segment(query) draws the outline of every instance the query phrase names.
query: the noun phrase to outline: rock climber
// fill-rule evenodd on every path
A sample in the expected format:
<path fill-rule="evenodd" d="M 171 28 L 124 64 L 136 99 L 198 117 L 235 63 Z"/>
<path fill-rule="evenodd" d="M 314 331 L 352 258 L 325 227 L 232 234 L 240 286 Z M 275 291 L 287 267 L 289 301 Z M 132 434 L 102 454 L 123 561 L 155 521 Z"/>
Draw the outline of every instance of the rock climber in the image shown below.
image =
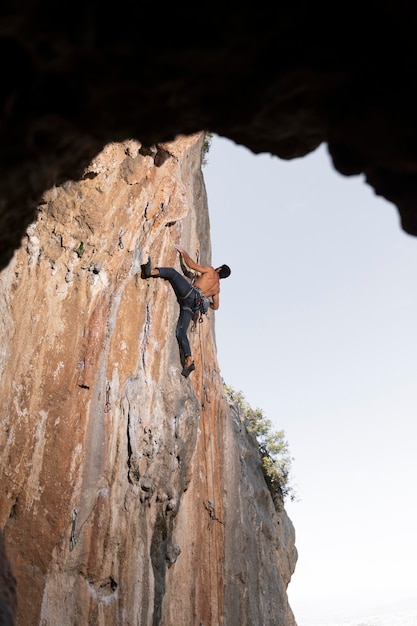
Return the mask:
<path fill-rule="evenodd" d="M 196 313 L 207 313 L 208 309 L 217 310 L 219 305 L 220 279 L 228 277 L 231 273 L 229 266 L 225 264 L 217 268 L 200 265 L 193 261 L 187 252 L 179 244 L 174 244 L 174 248 L 179 252 L 187 267 L 200 274 L 192 284 L 174 268 L 168 267 L 158 267 L 152 268 L 151 259 L 145 264 L 141 265 L 141 275 L 142 279 L 155 278 L 162 278 L 169 281 L 177 297 L 180 307 L 180 312 L 176 329 L 176 336 L 182 356 L 183 369 L 181 373 L 185 378 L 196 368 L 192 357 L 190 345 L 187 335 L 189 324 Z"/>

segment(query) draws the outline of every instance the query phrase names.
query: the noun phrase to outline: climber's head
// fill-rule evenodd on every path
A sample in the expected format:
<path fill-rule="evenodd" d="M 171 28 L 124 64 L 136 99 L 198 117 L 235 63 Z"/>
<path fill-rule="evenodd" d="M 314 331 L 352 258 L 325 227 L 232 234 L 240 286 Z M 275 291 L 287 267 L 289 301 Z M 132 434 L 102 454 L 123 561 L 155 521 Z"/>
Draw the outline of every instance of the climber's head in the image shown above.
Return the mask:
<path fill-rule="evenodd" d="M 226 278 L 231 275 L 231 270 L 229 266 L 225 264 L 223 264 L 223 265 L 217 268 L 218 273 L 220 278 Z"/>

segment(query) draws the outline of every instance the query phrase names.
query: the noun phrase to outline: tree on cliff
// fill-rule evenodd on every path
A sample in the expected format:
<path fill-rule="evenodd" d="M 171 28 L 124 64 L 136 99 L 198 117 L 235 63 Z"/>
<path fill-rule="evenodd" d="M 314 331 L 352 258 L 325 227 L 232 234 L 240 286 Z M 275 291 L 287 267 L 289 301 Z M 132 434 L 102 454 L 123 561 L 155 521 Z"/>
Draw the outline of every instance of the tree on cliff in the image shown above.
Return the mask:
<path fill-rule="evenodd" d="M 249 433 L 255 436 L 260 454 L 265 479 L 275 502 L 277 497 L 283 502 L 288 498 L 292 501 L 298 499 L 295 489 L 292 484 L 291 467 L 293 459 L 290 454 L 288 443 L 285 438 L 284 430 L 272 431 L 272 421 L 265 417 L 261 408 L 254 409 L 248 404 L 241 391 L 236 392 L 229 386 L 225 385 L 226 396 L 229 406 L 233 407 Z"/>

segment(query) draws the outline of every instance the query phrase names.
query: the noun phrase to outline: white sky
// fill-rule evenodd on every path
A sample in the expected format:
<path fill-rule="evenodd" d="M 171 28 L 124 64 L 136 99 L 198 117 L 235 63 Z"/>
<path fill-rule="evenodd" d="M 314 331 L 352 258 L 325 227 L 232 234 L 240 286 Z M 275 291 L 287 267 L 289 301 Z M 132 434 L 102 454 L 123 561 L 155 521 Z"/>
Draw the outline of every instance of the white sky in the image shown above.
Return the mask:
<path fill-rule="evenodd" d="M 402 623 L 417 625 L 417 239 L 402 232 L 396 207 L 375 194 L 361 177 L 343 177 L 334 170 L 324 145 L 305 158 L 286 161 L 267 155 L 256 155 L 228 140 L 214 136 L 208 155 L 208 163 L 203 170 L 209 201 L 213 265 L 229 264 L 233 274 L 221 283 L 220 309 L 215 315 L 219 365 L 224 382 L 241 392 L 252 408 L 260 408 L 278 431 L 283 429 L 293 458 L 293 481 L 300 501 L 285 505 L 294 526 L 299 559 L 287 592 L 298 626 L 327 626 L 377 614 L 385 617 L 407 611 Z M 399 622 L 375 621 L 376 626 Z"/>

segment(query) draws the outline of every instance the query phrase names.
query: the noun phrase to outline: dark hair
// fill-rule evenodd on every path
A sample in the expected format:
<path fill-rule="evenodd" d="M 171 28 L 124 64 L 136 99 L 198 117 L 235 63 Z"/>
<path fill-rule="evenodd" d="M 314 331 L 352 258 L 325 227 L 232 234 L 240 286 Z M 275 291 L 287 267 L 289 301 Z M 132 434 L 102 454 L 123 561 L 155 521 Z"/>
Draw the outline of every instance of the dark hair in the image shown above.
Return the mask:
<path fill-rule="evenodd" d="M 231 275 L 231 270 L 229 266 L 225 264 L 224 264 L 220 267 L 219 276 L 221 278 L 225 278 Z"/>

